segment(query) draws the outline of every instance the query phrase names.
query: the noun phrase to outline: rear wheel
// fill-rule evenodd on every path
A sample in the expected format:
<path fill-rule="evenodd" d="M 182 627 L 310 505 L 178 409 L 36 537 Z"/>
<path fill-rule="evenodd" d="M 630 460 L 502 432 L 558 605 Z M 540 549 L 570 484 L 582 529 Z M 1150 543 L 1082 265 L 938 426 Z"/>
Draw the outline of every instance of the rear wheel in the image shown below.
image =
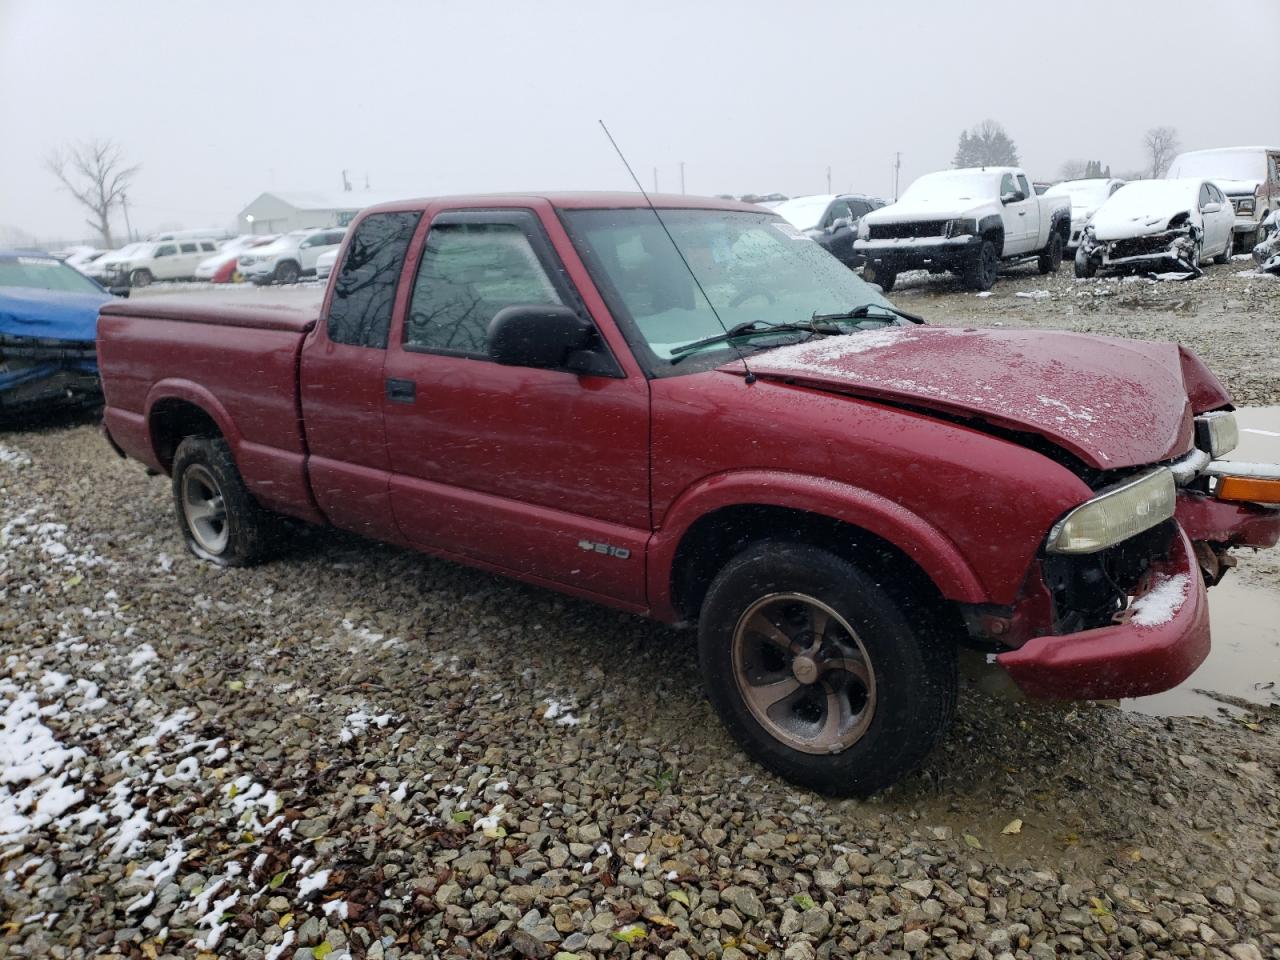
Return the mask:
<path fill-rule="evenodd" d="M 1063 258 L 1063 244 L 1061 234 L 1054 230 L 1046 247 L 1039 255 L 1037 264 L 1040 275 L 1045 275 L 1057 272 L 1060 268 Z"/>
<path fill-rule="evenodd" d="M 1095 276 L 1099 265 L 1096 259 L 1087 255 L 1082 247 L 1078 247 L 1076 253 L 1074 261 L 1074 275 L 1078 278 L 1091 278 Z"/>
<path fill-rule="evenodd" d="M 699 619 L 700 664 L 707 693 L 730 734 L 757 761 L 788 780 L 833 795 L 866 795 L 894 783 L 917 765 L 943 737 L 954 706 L 957 684 L 954 648 L 930 628 L 907 617 L 902 606 L 856 565 L 817 547 L 767 541 L 749 547 L 727 564 L 711 585 Z"/>
<path fill-rule="evenodd" d="M 129 275 L 129 285 L 132 287 L 145 287 L 150 285 L 153 281 L 153 276 L 149 270 L 145 268 L 140 268 L 132 271 Z"/>
<path fill-rule="evenodd" d="M 281 284 L 292 284 L 298 281 L 300 274 L 300 270 L 298 264 L 292 261 L 282 261 L 277 267 L 274 273 L 274 281 Z"/>
<path fill-rule="evenodd" d="M 998 273 L 999 255 L 994 242 L 990 240 L 983 240 L 981 246 L 966 266 L 964 280 L 967 287 L 974 290 L 985 291 L 990 290 L 994 284 Z"/>
<path fill-rule="evenodd" d="M 172 483 L 178 522 L 189 550 L 198 557 L 223 566 L 247 566 L 259 561 L 266 555 L 275 538 L 277 518 L 261 507 L 248 491 L 236 466 L 228 444 L 221 438 L 188 437 L 180 443 L 174 457 Z"/>
<path fill-rule="evenodd" d="M 876 284 L 886 293 L 892 290 L 896 281 L 897 271 L 882 262 L 870 261 L 864 267 L 862 276 L 866 282 Z"/>

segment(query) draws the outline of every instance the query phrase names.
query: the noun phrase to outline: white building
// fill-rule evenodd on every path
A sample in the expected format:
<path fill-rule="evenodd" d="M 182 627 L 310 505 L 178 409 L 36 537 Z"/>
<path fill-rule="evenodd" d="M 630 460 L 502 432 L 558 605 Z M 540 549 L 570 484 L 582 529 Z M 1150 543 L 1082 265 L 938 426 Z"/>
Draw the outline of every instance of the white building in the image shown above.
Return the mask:
<path fill-rule="evenodd" d="M 287 232 L 295 229 L 346 226 L 360 210 L 376 204 L 406 198 L 400 195 L 390 195 L 355 190 L 335 193 L 315 192 L 270 191 L 262 193 L 238 214 L 238 225 L 240 232 L 266 234 Z"/>

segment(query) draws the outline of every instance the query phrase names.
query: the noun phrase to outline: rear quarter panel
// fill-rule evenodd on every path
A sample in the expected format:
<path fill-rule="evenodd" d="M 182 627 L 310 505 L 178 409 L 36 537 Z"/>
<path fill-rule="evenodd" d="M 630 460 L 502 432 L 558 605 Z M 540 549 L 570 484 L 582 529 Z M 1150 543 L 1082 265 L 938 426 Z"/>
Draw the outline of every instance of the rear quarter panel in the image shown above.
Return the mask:
<path fill-rule="evenodd" d="M 98 326 L 98 353 L 106 405 L 103 415 L 112 437 L 126 453 L 155 469 L 167 472 L 170 465 L 162 461 L 151 433 L 152 416 L 157 404 L 170 399 L 191 402 L 211 416 L 230 445 L 247 486 L 266 507 L 305 517 L 313 511 L 305 475 L 305 454 L 297 392 L 297 365 L 302 333 L 290 330 L 262 329 L 122 314 L 117 310 L 100 315 Z"/>

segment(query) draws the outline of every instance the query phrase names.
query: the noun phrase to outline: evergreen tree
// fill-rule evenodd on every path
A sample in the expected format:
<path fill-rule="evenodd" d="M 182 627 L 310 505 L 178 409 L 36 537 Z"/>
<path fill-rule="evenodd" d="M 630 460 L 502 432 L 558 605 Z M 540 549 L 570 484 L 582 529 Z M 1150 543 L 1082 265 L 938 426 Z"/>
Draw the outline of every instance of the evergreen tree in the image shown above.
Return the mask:
<path fill-rule="evenodd" d="M 969 131 L 963 131 L 959 138 L 957 151 L 952 164 L 957 168 L 991 166 L 1017 166 L 1019 162 L 1016 146 L 1005 130 L 998 122 L 988 119 L 978 126 Z"/>

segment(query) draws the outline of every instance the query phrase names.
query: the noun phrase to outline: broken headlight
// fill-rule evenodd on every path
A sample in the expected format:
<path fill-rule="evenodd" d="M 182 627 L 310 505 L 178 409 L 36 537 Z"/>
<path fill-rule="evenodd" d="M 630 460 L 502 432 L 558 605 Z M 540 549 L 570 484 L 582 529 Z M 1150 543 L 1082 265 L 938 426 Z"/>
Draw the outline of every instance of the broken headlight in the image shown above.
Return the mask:
<path fill-rule="evenodd" d="M 1239 440 L 1238 426 L 1233 413 L 1226 411 L 1216 411 L 1195 417 L 1195 441 L 1198 448 L 1207 452 L 1215 459 L 1225 456 L 1237 447 Z"/>
<path fill-rule="evenodd" d="M 945 237 L 951 238 L 976 235 L 977 231 L 977 227 L 976 220 L 970 218 L 965 219 L 954 219 L 946 221 L 946 226 Z"/>
<path fill-rule="evenodd" d="M 1090 500 L 1072 510 L 1051 529 L 1046 545 L 1047 552 L 1063 554 L 1089 554 L 1116 545 L 1173 517 L 1176 504 L 1176 488 L 1173 474 L 1166 467 L 1159 467 L 1133 479 L 1106 489 Z"/>

